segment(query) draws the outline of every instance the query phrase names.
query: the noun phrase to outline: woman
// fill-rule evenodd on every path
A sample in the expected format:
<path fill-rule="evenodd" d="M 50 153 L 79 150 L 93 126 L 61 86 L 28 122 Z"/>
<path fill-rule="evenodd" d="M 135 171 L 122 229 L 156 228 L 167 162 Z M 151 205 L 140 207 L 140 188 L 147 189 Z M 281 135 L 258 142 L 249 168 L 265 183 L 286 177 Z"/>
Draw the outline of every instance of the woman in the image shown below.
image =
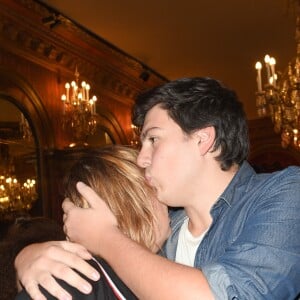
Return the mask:
<path fill-rule="evenodd" d="M 133 149 L 122 146 L 108 146 L 95 150 L 91 150 L 84 154 L 80 160 L 72 166 L 69 173 L 64 182 L 65 196 L 70 199 L 77 205 L 88 209 L 88 205 L 78 192 L 76 188 L 77 182 L 81 181 L 93 188 L 106 202 L 106 203 L 113 212 L 116 218 L 118 226 L 126 235 L 138 243 L 149 249 L 153 252 L 158 252 L 166 239 L 170 231 L 167 207 L 158 201 L 153 190 L 147 183 L 140 168 L 136 165 L 137 151 Z M 68 286 L 62 281 L 58 280 L 68 291 L 76 299 L 136 299 L 132 292 L 124 285 L 105 261 L 100 258 L 96 258 L 90 262 L 97 268 L 101 274 L 101 279 L 97 282 L 89 281 L 93 288 L 93 292 L 88 296 L 81 293 L 70 286 Z M 16 299 L 29 299 L 24 290 Z M 42 289 L 43 294 L 47 296 L 47 299 L 53 299 L 51 295 L 46 292 Z M 97 228 L 91 228 L 91 230 L 97 230 Z"/>

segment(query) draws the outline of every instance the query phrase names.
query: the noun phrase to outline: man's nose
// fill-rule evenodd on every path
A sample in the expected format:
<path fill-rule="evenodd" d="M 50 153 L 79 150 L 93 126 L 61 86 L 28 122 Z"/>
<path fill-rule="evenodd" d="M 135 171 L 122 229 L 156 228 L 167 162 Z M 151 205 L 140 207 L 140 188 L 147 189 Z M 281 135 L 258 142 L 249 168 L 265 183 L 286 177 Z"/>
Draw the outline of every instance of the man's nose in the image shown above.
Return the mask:
<path fill-rule="evenodd" d="M 150 156 L 148 152 L 142 147 L 139 153 L 137 158 L 137 162 L 138 166 L 144 168 L 148 167 L 151 163 Z"/>

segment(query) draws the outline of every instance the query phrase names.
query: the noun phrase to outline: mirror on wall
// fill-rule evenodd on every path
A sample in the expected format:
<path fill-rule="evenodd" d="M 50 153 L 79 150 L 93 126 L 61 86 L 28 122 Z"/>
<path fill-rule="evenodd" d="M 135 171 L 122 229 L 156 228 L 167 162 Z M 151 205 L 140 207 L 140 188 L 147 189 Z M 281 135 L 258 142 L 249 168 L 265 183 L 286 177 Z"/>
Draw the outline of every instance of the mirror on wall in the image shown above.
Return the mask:
<path fill-rule="evenodd" d="M 0 98 L 0 220 L 13 219 L 20 215 L 26 214 L 32 207 L 37 198 L 37 147 L 32 130 L 27 119 L 18 107 L 13 103 L 3 98 Z"/>

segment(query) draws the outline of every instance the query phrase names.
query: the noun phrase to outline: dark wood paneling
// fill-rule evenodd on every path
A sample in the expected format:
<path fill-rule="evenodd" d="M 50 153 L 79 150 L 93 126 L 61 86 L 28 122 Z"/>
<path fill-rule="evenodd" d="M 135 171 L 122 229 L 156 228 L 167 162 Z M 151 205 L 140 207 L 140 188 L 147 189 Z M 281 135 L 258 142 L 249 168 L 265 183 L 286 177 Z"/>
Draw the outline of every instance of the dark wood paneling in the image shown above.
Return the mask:
<path fill-rule="evenodd" d="M 62 175 L 67 167 L 68 163 L 73 161 L 81 150 L 66 148 L 72 141 L 68 133 L 62 130 L 62 104 L 60 98 L 64 91 L 64 83 L 73 80 L 76 65 L 80 74 L 80 80 L 86 80 L 91 86 L 91 93 L 97 95 L 97 111 L 99 115 L 99 129 L 106 131 L 115 143 L 128 144 L 132 136 L 131 121 L 131 108 L 135 97 L 140 91 L 167 81 L 166 79 L 147 67 L 148 77 L 140 77 L 145 71 L 145 65 L 99 37 L 94 35 L 64 16 L 60 12 L 56 12 L 60 25 L 51 28 L 49 23 L 43 23 L 42 19 L 52 14 L 53 10 L 38 1 L 28 0 L 0 0 L 0 100 L 4 99 L 12 102 L 22 111 L 33 129 L 37 142 L 37 149 L 39 164 L 39 180 L 40 194 L 33 211 L 34 214 L 41 214 L 60 219 L 60 211 L 61 195 L 59 191 Z"/>
<path fill-rule="evenodd" d="M 257 171 L 262 172 L 269 172 L 279 170 L 291 165 L 296 165 L 300 166 L 300 152 L 292 148 L 284 149 L 281 146 L 281 142 L 280 135 L 275 133 L 273 129 L 273 125 L 270 118 L 267 117 L 249 121 L 249 131 L 251 146 L 251 150 L 249 158 L 250 163 L 254 166 Z"/>

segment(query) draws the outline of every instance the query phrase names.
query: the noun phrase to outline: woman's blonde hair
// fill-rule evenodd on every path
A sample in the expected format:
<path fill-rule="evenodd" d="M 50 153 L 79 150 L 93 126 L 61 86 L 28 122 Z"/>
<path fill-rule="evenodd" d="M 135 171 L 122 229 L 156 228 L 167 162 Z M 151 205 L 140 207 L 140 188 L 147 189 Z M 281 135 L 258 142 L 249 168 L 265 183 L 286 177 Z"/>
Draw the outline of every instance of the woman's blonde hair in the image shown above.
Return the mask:
<path fill-rule="evenodd" d="M 140 244 L 152 250 L 155 245 L 153 199 L 155 196 L 153 189 L 148 185 L 143 174 L 142 169 L 136 165 L 137 151 L 129 147 L 113 145 L 115 146 L 106 146 L 96 150 L 92 150 L 83 155 L 71 168 L 69 174 L 65 179 L 65 196 L 71 199 L 77 205 L 81 207 L 86 207 L 86 203 L 76 189 L 76 182 L 81 181 L 88 185 L 105 201 L 116 217 L 119 228 L 129 237 Z"/>

